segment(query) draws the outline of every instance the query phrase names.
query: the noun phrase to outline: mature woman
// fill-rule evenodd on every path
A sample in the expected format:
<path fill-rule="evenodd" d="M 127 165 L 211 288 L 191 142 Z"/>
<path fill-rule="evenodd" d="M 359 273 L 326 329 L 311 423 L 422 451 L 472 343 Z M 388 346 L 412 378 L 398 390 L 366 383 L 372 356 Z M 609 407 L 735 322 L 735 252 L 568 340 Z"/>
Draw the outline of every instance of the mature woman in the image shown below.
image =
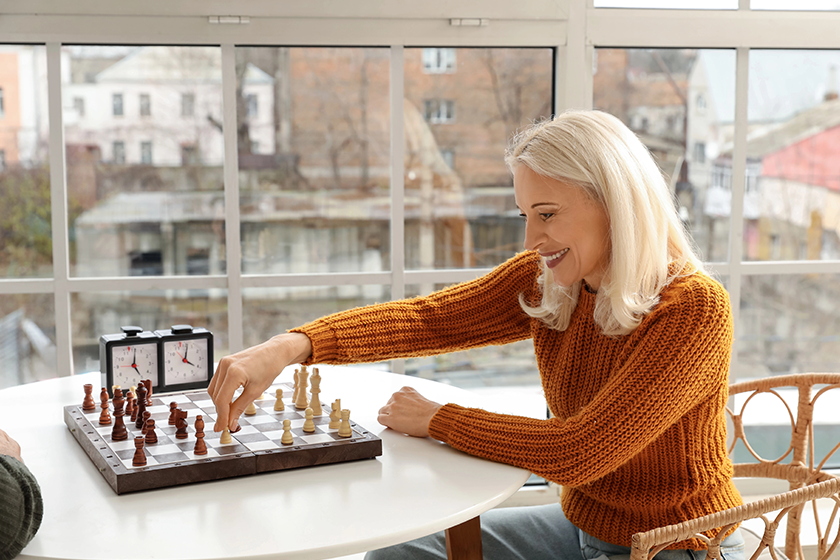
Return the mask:
<path fill-rule="evenodd" d="M 601 555 L 627 554 L 634 533 L 716 512 L 741 503 L 726 450 L 724 413 L 732 335 L 731 310 L 726 291 L 706 274 L 688 239 L 661 174 L 645 147 L 618 119 L 599 111 L 569 112 L 529 127 L 514 138 L 506 159 L 513 173 L 516 203 L 526 221 L 525 250 L 484 277 L 419 298 L 359 308 L 327 316 L 222 360 L 210 389 L 220 413 L 216 429 L 235 424 L 249 402 L 266 389 L 284 366 L 297 362 L 344 364 L 441 353 L 532 338 L 545 395 L 554 418 L 540 420 L 434 403 L 408 388 L 395 393 L 379 414 L 381 424 L 416 437 L 430 436 L 468 453 L 521 467 L 564 486 L 560 505 L 493 510 L 481 517 L 484 558 L 591 560 Z M 440 534 L 369 554 L 373 558 L 446 558 L 443 538 Z M 705 556 L 703 541 L 690 538 L 663 551 L 658 558 L 695 560 Z M 722 542 L 725 560 L 741 560 L 744 544 L 737 529 Z M 225 410 L 240 385 L 244 393 Z"/>
<path fill-rule="evenodd" d="M 31 540 L 39 529 L 43 514 L 43 503 L 39 485 L 33 475 L 24 464 L 19 444 L 4 431 L 0 429 L 0 560 L 7 560 L 17 557 L 21 551 Z"/>

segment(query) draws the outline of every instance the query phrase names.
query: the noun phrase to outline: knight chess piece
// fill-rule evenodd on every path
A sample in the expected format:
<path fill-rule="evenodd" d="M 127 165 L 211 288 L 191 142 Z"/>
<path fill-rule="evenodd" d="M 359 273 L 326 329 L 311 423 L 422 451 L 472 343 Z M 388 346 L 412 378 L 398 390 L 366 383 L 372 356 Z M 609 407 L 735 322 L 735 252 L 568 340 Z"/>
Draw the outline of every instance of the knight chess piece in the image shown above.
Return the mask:
<path fill-rule="evenodd" d="M 187 428 L 188 424 L 186 419 L 188 415 L 187 411 L 185 411 L 179 408 L 180 409 L 176 409 L 176 430 L 175 437 L 178 439 L 184 439 L 188 438 Z"/>

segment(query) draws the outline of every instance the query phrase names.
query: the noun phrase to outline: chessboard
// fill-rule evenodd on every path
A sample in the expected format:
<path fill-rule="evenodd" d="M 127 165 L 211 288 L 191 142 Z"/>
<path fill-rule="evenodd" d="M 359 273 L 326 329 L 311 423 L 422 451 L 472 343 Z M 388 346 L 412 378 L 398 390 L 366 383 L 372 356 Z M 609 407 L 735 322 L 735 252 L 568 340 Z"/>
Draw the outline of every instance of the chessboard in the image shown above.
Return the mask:
<path fill-rule="evenodd" d="M 211 430 L 216 418 L 215 406 L 206 390 L 154 395 L 146 409 L 154 420 L 158 442 L 144 446 L 147 464 L 141 467 L 132 466 L 135 449 L 134 438 L 142 432 L 125 416 L 128 439 L 113 442 L 111 435 L 114 424 L 99 426 L 100 402 L 96 403 L 96 410 L 84 411 L 81 405 L 64 406 L 65 424 L 113 490 L 118 494 L 295 468 L 373 458 L 382 455 L 382 444 L 379 438 L 351 420 L 352 436 L 340 437 L 337 428 L 329 428 L 329 404 L 322 416 L 314 416 L 315 432 L 303 432 L 304 410 L 296 410 L 293 398 L 294 386 L 289 383 L 276 383 L 255 402 L 256 414 L 240 416 L 240 430 L 231 434 L 232 441 L 228 444 L 220 443 L 221 434 Z M 188 414 L 187 439 L 175 439 L 176 426 L 168 424 L 171 402 Z M 199 414 L 207 425 L 204 431 L 207 454 L 197 455 L 193 452 L 196 442 L 194 423 Z M 283 420 L 291 420 L 292 444 L 282 444 Z M 276 389 L 283 389 L 284 411 L 274 411 Z M 113 403 L 109 403 L 110 411 L 113 417 Z"/>

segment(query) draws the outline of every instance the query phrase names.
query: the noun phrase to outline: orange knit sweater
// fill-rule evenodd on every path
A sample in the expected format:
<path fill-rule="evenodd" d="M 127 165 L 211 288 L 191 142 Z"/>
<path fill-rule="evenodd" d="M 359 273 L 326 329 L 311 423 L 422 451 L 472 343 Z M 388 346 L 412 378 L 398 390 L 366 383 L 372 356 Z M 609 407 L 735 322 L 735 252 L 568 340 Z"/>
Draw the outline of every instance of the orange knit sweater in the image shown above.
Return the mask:
<path fill-rule="evenodd" d="M 602 335 L 593 318 L 595 296 L 583 289 L 567 330 L 556 331 L 523 313 L 517 298 L 521 292 L 532 304 L 538 302 L 539 255 L 524 251 L 485 276 L 424 297 L 357 308 L 319 319 L 292 331 L 307 333 L 313 344 L 311 363 L 346 364 L 434 354 L 533 338 L 545 396 L 554 417 L 546 420 L 498 414 L 448 403 L 437 412 L 429 426 L 431 436 L 467 453 L 524 468 L 563 486 L 561 501 L 565 515 L 575 526 L 604 541 L 628 547 L 634 533 L 716 512 L 743 503 L 731 480 L 733 469 L 726 450 L 725 406 L 728 393 L 728 368 L 732 338 L 732 319 L 727 292 L 716 282 L 699 273 L 674 280 L 661 294 L 660 301 L 631 334 L 615 338 Z M 669 547 L 705 549 L 698 538 Z"/>

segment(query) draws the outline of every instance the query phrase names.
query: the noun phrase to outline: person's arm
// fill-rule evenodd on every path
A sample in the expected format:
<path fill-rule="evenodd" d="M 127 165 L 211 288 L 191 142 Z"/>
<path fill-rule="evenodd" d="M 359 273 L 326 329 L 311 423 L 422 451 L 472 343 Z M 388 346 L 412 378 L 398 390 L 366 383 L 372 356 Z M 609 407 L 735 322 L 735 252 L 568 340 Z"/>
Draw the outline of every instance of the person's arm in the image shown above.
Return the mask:
<path fill-rule="evenodd" d="M 18 444 L 0 429 L 0 560 L 9 560 L 17 556 L 32 539 L 40 526 L 43 514 L 43 504 L 40 488 L 35 478 L 22 461 Z"/>
<path fill-rule="evenodd" d="M 688 415 L 700 402 L 721 397 L 725 401 L 732 336 L 731 312 L 725 291 L 702 284 L 680 296 L 679 300 L 659 305 L 630 336 L 628 357 L 606 383 L 578 413 L 566 419 L 555 418 L 544 420 L 500 414 L 448 404 L 436 411 L 430 422 L 428 431 L 431 436 L 467 453 L 524 468 L 562 485 L 577 486 L 591 482 L 617 469 L 652 443 L 670 427 Z M 547 399 L 553 391 L 562 391 L 544 379 Z"/>

